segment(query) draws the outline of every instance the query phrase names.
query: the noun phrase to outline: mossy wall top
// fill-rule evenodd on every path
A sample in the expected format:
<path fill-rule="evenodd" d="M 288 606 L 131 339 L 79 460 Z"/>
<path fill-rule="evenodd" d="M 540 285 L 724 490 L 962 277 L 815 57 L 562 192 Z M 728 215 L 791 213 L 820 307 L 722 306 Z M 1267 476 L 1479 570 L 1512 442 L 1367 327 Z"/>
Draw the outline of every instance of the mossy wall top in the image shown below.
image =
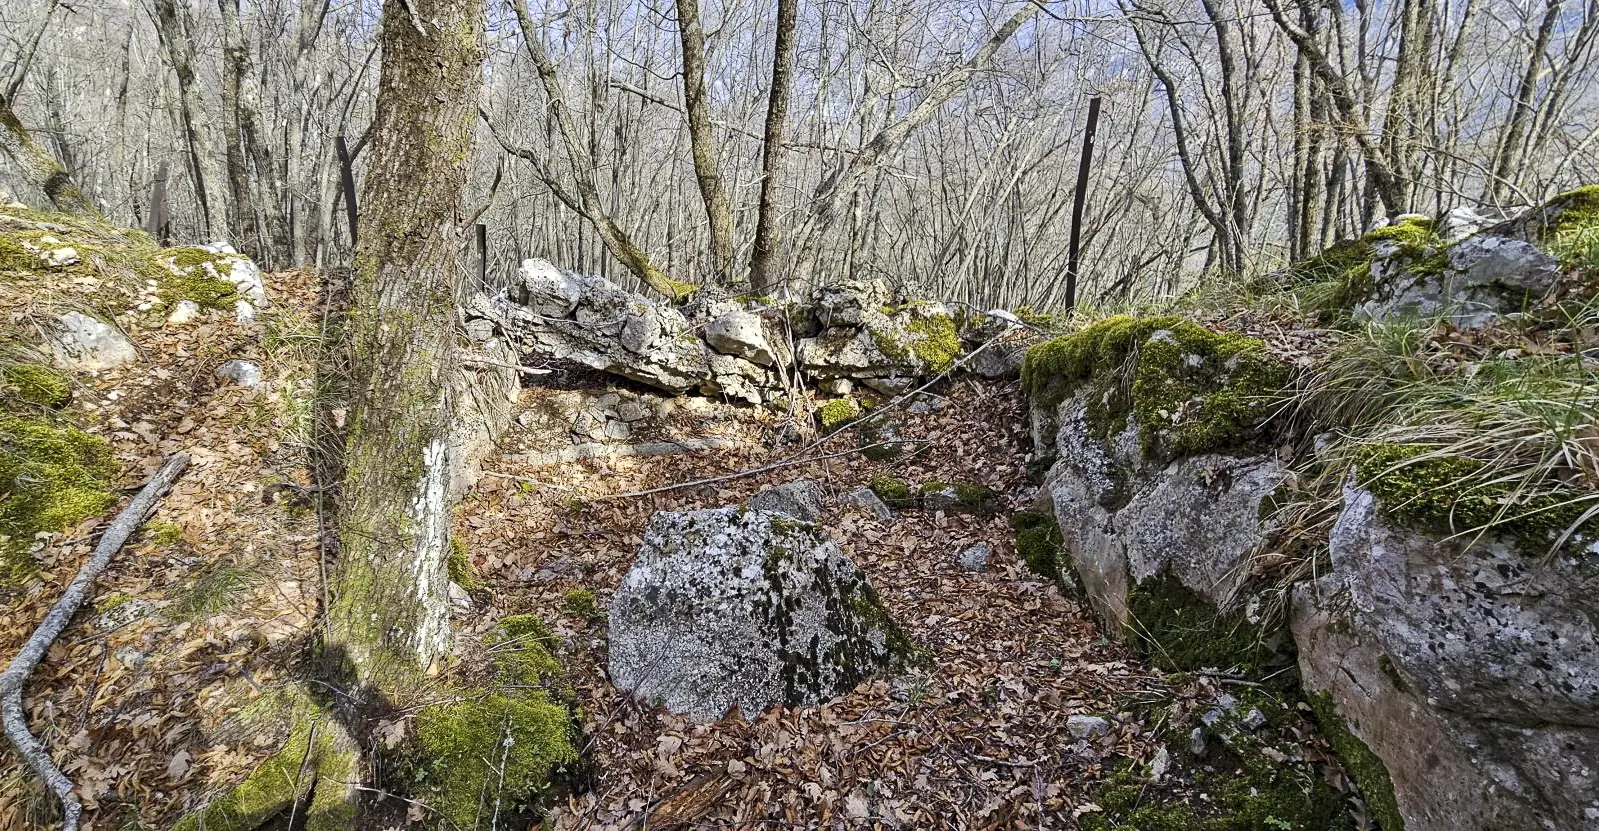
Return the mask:
<path fill-rule="evenodd" d="M 1290 383 L 1288 365 L 1269 353 L 1261 341 L 1246 336 L 1216 332 L 1176 315 L 1143 319 L 1117 315 L 1072 334 L 1037 345 L 1024 355 L 1022 383 L 1034 406 L 1053 409 L 1087 383 L 1088 425 L 1098 438 L 1107 439 L 1124 429 L 1130 416 L 1138 429 L 1146 454 L 1162 458 L 1226 450 L 1250 442 L 1269 413 L 1269 403 Z"/>

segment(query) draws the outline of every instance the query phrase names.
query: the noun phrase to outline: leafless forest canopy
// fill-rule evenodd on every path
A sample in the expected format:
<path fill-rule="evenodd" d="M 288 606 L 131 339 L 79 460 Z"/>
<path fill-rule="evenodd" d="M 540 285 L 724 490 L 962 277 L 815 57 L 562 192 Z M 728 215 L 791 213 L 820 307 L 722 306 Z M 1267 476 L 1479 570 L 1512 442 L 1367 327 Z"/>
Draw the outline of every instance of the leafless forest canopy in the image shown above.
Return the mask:
<path fill-rule="evenodd" d="M 1393 214 L 1528 203 L 1599 177 L 1594 56 L 1599 0 L 1049 0 L 705 0 L 496 0 L 488 4 L 488 58 L 465 216 L 488 224 L 492 270 L 534 255 L 631 285 L 650 270 L 684 282 L 744 284 L 755 267 L 757 289 L 848 274 L 904 278 L 953 301 L 1047 307 L 1060 304 L 1074 182 L 1087 99 L 1104 96 L 1084 230 L 1084 298 L 1167 294 L 1221 274 L 1271 269 Z M 11 151 L 30 140 L 50 153 L 102 211 L 127 224 L 144 222 L 158 168 L 169 168 L 173 235 L 186 241 L 224 237 L 273 268 L 347 260 L 334 137 L 346 136 L 360 176 L 376 97 L 378 0 L 193 0 L 3 0 L 0 4 L 0 69 Z M 13 151 L 0 174 L 25 201 L 46 204 Z"/>

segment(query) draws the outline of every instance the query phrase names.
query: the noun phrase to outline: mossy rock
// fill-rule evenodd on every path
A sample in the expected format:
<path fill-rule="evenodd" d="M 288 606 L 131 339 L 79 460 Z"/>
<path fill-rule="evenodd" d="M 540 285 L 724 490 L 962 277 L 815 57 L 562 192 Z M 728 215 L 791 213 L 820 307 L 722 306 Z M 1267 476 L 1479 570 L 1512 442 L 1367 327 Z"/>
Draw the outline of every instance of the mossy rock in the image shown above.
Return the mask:
<path fill-rule="evenodd" d="M 500 822 L 537 817 L 559 771 L 578 762 L 570 715 L 566 708 L 551 701 L 543 690 L 483 694 L 425 708 L 416 715 L 417 744 L 423 763 L 415 794 L 458 829 L 488 828 L 496 812 Z"/>
<path fill-rule="evenodd" d="M 1511 484 L 1499 480 L 1487 462 L 1459 456 L 1436 456 L 1436 448 L 1422 445 L 1375 444 L 1361 449 L 1356 458 L 1357 481 L 1378 499 L 1383 517 L 1416 530 L 1446 534 L 1491 528 L 1512 536 L 1527 553 L 1542 553 L 1569 529 L 1575 529 L 1567 546 L 1577 549 L 1599 537 L 1599 517 L 1585 517 L 1593 502 L 1579 500 L 1584 495 L 1575 491 L 1527 496 L 1517 494 Z"/>
<path fill-rule="evenodd" d="M 564 775 L 578 764 L 577 725 L 565 701 L 572 695 L 554 651 L 558 638 L 538 616 L 523 614 L 504 617 L 484 640 L 493 680 L 482 689 L 460 690 L 452 700 L 423 708 L 416 716 L 416 742 L 404 764 L 416 781 L 412 794 L 434 808 L 457 829 L 488 827 L 497 809 L 500 823 L 535 820 Z"/>
<path fill-rule="evenodd" d="M 1324 693 L 1311 692 L 1306 695 L 1306 700 L 1322 733 L 1357 786 L 1372 816 L 1383 831 L 1403 831 L 1405 823 L 1398 805 L 1390 775 L 1385 765 L 1362 740 L 1350 731 L 1347 723 L 1337 712 L 1331 697 Z"/>
<path fill-rule="evenodd" d="M 1357 826 L 1345 805 L 1344 796 L 1334 789 L 1316 766 L 1297 760 L 1291 745 L 1309 726 L 1289 708 L 1286 697 L 1274 697 L 1243 688 L 1232 706 L 1214 724 L 1203 726 L 1191 715 L 1174 724 L 1167 721 L 1168 713 L 1147 720 L 1162 726 L 1170 767 L 1159 781 L 1150 776 L 1146 766 L 1129 761 L 1116 766 L 1091 799 L 1103 810 L 1081 816 L 1083 831 L 1352 831 Z M 1193 727 L 1201 727 L 1209 739 L 1203 759 L 1196 759 L 1189 750 Z M 1267 722 L 1252 728 L 1242 724 L 1246 713 L 1257 710 Z"/>
<path fill-rule="evenodd" d="M 899 423 L 887 413 L 878 413 L 859 422 L 858 427 L 860 445 L 862 454 L 869 460 L 880 462 L 892 461 L 906 452 L 908 443 L 902 437 Z"/>
<path fill-rule="evenodd" d="M 1284 642 L 1280 626 L 1250 622 L 1241 610 L 1221 612 L 1211 602 L 1187 587 L 1167 570 L 1129 587 L 1127 602 L 1133 644 L 1157 667 L 1168 672 L 1183 672 L 1207 669 L 1236 669 L 1252 679 L 1269 679 L 1291 662 L 1275 644 Z"/>
<path fill-rule="evenodd" d="M 1259 339 L 1211 330 L 1178 316 L 1137 319 L 1118 315 L 1071 334 L 1033 347 L 1024 355 L 1022 384 L 1034 406 L 1052 409 L 1087 383 L 1087 424 L 1094 438 L 1108 441 L 1133 415 L 1146 456 L 1162 459 L 1237 449 L 1255 441 L 1271 407 L 1291 381 L 1287 364 L 1269 353 Z"/>
<path fill-rule="evenodd" d="M 853 397 L 843 397 L 828 401 L 818 412 L 818 416 L 822 429 L 827 432 L 832 432 L 854 420 L 862 414 L 863 409 L 859 401 Z"/>
<path fill-rule="evenodd" d="M 52 415 L 24 416 L 0 411 L 0 536 L 7 538 L 0 541 L 0 586 L 15 581 L 32 569 L 26 552 L 35 535 L 42 532 L 60 532 L 88 518 L 102 513 L 117 501 L 111 483 L 119 469 L 103 440 L 61 423 Z"/>
<path fill-rule="evenodd" d="M 1021 511 L 1011 514 L 1010 523 L 1014 533 L 1014 545 L 1018 556 L 1034 573 L 1060 584 L 1065 578 L 1061 556 L 1064 539 L 1062 532 L 1053 515 L 1027 511 Z"/>
<path fill-rule="evenodd" d="M 919 499 L 906 482 L 886 474 L 878 474 L 868 483 L 868 487 L 890 508 L 901 509 L 914 507 L 919 504 Z"/>

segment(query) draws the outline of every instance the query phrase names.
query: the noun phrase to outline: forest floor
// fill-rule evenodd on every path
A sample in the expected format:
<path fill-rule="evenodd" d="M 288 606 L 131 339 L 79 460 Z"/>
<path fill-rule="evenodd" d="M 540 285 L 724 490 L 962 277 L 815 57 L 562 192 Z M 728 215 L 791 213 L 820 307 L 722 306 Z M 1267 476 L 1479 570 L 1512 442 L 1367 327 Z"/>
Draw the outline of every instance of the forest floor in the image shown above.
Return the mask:
<path fill-rule="evenodd" d="M 1164 676 L 1108 639 L 1084 608 L 1017 560 L 1008 514 L 1031 503 L 1026 408 L 1016 384 L 951 379 L 923 398 L 938 409 L 901 415 L 904 438 L 925 441 L 925 451 L 884 463 L 864 459 L 854 429 L 818 442 L 794 441 L 775 415 L 690 397 L 671 399 L 656 422 L 639 422 L 632 440 L 730 439 L 719 449 L 654 457 L 605 457 L 551 466 L 539 456 L 572 443 L 566 424 L 548 429 L 552 399 L 608 383 L 603 375 L 555 373 L 522 390 L 513 425 L 456 512 L 455 528 L 480 583 L 454 620 L 469 672 L 478 638 L 506 614 L 532 612 L 550 622 L 579 701 L 588 762 L 583 785 L 547 816 L 547 829 L 709 827 L 1077 828 L 1103 782 L 1130 764 L 1149 766 L 1166 754 L 1162 720 L 1205 710 L 1219 693 L 1212 678 Z M 164 326 L 159 309 L 116 317 L 144 358 L 127 368 L 78 377 L 66 416 L 107 441 L 130 491 L 178 448 L 193 454 L 190 470 L 100 580 L 90 600 L 35 673 L 25 695 L 29 723 L 79 788 L 88 829 L 161 828 L 232 787 L 278 748 L 283 736 L 243 726 L 241 710 L 305 678 L 324 584 L 319 540 L 328 518 L 318 517 L 306 460 L 318 333 L 318 280 L 305 273 L 267 275 L 272 304 L 247 323 L 219 311 L 190 326 Z M 802 478 L 816 480 L 828 496 L 820 523 L 864 573 L 927 660 L 818 707 L 786 708 L 699 724 L 633 702 L 608 684 L 604 607 L 636 555 L 652 513 L 739 504 L 761 488 Z M 98 518 L 41 545 L 37 578 L 0 592 L 0 654 L 12 655 L 46 613 L 92 546 Z M 988 513 L 897 511 L 886 521 L 835 501 L 882 472 L 910 483 L 969 482 L 993 488 L 999 503 Z M 6 750 L 0 750 L 0 830 L 46 828 L 54 823 L 54 803 Z M 135 298 L 107 297 L 107 286 L 83 284 L 58 297 L 0 292 L 0 311 L 18 326 L 65 304 L 109 310 L 132 308 Z M 259 362 L 264 382 L 250 389 L 219 382 L 212 371 L 230 357 Z M 956 555 L 978 541 L 993 547 L 986 570 L 964 571 Z M 1067 729 L 1070 716 L 1105 717 L 1109 730 L 1084 738 Z M 1189 788 L 1179 799 L 1206 800 Z"/>
<path fill-rule="evenodd" d="M 721 410 L 707 419 L 685 414 L 677 432 L 749 439 L 744 451 L 720 450 L 652 458 L 613 458 L 529 469 L 523 443 L 538 438 L 513 431 L 485 467 L 488 473 L 460 508 L 457 529 L 490 591 L 494 614 L 479 618 L 485 627 L 503 613 L 534 612 L 552 623 L 570 648 L 564 657 L 582 698 L 592 764 L 592 786 L 549 817 L 551 828 L 667 828 L 678 824 L 741 827 L 882 824 L 890 827 L 1073 828 L 1108 757 L 1148 758 L 1156 743 L 1137 718 L 1115 718 L 1135 700 L 1152 701 L 1171 695 L 1161 676 L 1128 660 L 1079 606 L 1016 559 L 1008 518 L 1035 490 L 1025 479 L 1026 409 L 1016 386 L 961 380 L 949 383 L 933 400 L 947 402 L 938 412 L 902 416 L 905 438 L 926 440 L 928 451 L 900 462 L 875 463 L 853 453 L 693 487 L 641 494 L 657 488 L 766 467 L 792 457 L 801 445 L 772 443 L 773 419 L 749 410 Z M 566 598 L 572 590 L 591 591 L 602 610 L 636 555 L 652 513 L 739 504 L 761 488 L 803 478 L 815 480 L 827 495 L 820 523 L 870 579 L 889 611 L 931 659 L 908 674 L 863 684 L 851 693 L 820 707 L 772 710 L 703 725 L 631 702 L 606 681 L 606 626 Z M 916 484 L 936 481 L 981 483 L 999 494 L 1000 505 L 988 515 L 902 510 L 886 521 L 837 503 L 835 498 L 882 473 Z M 1079 713 L 1109 717 L 1109 733 L 1084 740 L 1067 731 L 1068 718 Z M 956 554 L 979 541 L 994 549 L 986 570 L 962 570 Z M 851 428 L 809 450 L 808 458 L 850 450 L 858 439 Z M 549 390 L 527 389 L 522 406 L 533 407 Z"/>

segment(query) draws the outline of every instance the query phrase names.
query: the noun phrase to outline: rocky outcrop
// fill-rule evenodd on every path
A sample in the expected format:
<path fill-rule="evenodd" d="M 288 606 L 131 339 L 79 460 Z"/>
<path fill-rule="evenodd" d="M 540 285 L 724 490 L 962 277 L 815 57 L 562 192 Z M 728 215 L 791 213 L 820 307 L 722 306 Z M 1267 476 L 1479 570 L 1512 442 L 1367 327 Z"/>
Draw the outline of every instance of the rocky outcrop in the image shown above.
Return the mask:
<path fill-rule="evenodd" d="M 795 363 L 823 389 L 841 395 L 858 385 L 886 395 L 897 395 L 954 366 L 964 350 L 955 316 L 944 305 L 902 295 L 880 280 L 850 280 L 821 287 L 805 302 L 779 302 L 766 298 L 724 298 L 704 288 L 679 307 L 628 292 L 605 280 L 564 271 L 543 260 L 524 261 L 511 288 L 494 296 L 479 294 L 467 302 L 468 330 L 478 325 L 505 332 L 514 341 L 553 358 L 570 360 L 678 395 L 693 391 L 756 404 L 779 402 L 791 393 L 787 379 Z M 1020 361 L 1020 344 L 1008 343 L 973 362 L 980 375 L 998 378 L 1014 373 Z M 979 319 L 984 330 L 1002 333 L 1014 326 L 1015 316 L 996 311 Z"/>
<path fill-rule="evenodd" d="M 1489 537 L 1469 545 L 1398 525 L 1383 516 L 1375 496 L 1351 488 L 1331 536 L 1332 572 L 1295 590 L 1292 622 L 1305 689 L 1325 695 L 1348 731 L 1380 761 L 1407 831 L 1465 828 L 1580 829 L 1599 824 L 1599 604 L 1590 588 L 1599 583 L 1599 550 L 1567 550 L 1551 556 L 1523 554 L 1511 540 Z"/>
<path fill-rule="evenodd" d="M 646 532 L 639 557 L 615 593 L 610 606 L 610 680 L 620 690 L 699 720 L 719 719 L 735 706 L 748 718 L 776 704 L 797 706 L 821 703 L 883 671 L 908 652 L 909 645 L 882 606 L 865 576 L 818 527 L 775 512 L 732 507 L 656 514 Z"/>
<path fill-rule="evenodd" d="M 54 361 L 62 369 L 82 371 L 97 371 L 115 368 L 138 359 L 138 352 L 132 341 L 119 329 L 95 317 L 75 311 L 61 313 L 56 319 L 54 327 L 47 332 L 48 345 Z"/>
<path fill-rule="evenodd" d="M 1553 287 L 1560 272 L 1555 258 L 1528 240 L 1479 233 L 1447 246 L 1440 240 L 1408 242 L 1403 237 L 1374 242 L 1371 293 L 1355 307 L 1356 319 L 1432 318 L 1442 316 L 1461 329 L 1479 329 L 1541 300 Z M 1430 222 L 1416 220 L 1417 227 Z"/>
<path fill-rule="evenodd" d="M 520 340 L 557 358 L 567 359 L 674 393 L 696 389 L 711 376 L 704 342 L 694 335 L 682 314 L 667 306 L 623 290 L 605 280 L 563 271 L 542 260 L 524 261 L 509 292 L 493 299 L 480 294 L 469 301 L 468 314 L 494 320 Z"/>

